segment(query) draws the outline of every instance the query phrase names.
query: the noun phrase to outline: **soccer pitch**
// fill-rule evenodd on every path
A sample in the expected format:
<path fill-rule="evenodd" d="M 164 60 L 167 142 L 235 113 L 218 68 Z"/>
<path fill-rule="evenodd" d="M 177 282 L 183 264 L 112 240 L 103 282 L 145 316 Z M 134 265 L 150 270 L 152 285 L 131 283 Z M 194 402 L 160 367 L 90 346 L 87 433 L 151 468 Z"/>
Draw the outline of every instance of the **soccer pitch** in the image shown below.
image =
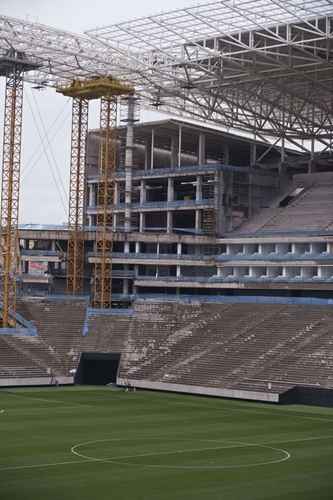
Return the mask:
<path fill-rule="evenodd" d="M 278 499 L 299 500 L 333 500 L 333 409 L 301 406 L 279 406 L 173 394 L 148 392 L 127 393 L 106 388 L 72 388 L 65 388 L 0 390 L 0 500 L 68 500 L 79 499 L 110 500 L 260 500 Z"/>

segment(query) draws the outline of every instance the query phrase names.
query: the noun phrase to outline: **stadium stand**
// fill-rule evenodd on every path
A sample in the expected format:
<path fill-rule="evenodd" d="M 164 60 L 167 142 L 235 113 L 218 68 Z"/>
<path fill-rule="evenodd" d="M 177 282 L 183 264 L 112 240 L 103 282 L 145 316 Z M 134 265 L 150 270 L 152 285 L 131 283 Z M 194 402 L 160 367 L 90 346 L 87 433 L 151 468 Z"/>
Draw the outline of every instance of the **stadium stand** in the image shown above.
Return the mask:
<path fill-rule="evenodd" d="M 18 336 L 0 336 L 0 380 L 45 378 L 45 383 L 49 383 L 50 372 L 61 380 L 74 381 L 70 376 L 70 370 L 77 369 L 81 352 L 116 353 L 121 354 L 119 373 L 120 384 L 130 380 L 132 384 L 148 388 L 157 383 L 166 389 L 170 386 L 187 387 L 189 392 L 196 386 L 208 389 L 223 389 L 227 390 L 283 393 L 292 388 L 299 385 L 333 389 L 333 357 L 332 352 L 333 336 L 330 326 L 333 319 L 333 310 L 331 305 L 271 303 L 216 303 L 137 300 L 132 311 L 123 310 L 111 315 L 87 309 L 87 301 L 78 299 L 29 299 L 19 302 L 20 313 L 37 326 L 38 337 Z"/>
<path fill-rule="evenodd" d="M 273 203 L 271 207 L 260 211 L 259 214 L 243 224 L 241 228 L 238 232 L 243 233 L 277 232 L 290 232 L 302 230 L 328 231 L 333 229 L 333 176 L 331 172 L 322 173 L 318 174 L 303 174 L 295 175 L 293 179 L 293 185 L 285 192 L 283 197 L 278 199 L 278 203 Z"/>

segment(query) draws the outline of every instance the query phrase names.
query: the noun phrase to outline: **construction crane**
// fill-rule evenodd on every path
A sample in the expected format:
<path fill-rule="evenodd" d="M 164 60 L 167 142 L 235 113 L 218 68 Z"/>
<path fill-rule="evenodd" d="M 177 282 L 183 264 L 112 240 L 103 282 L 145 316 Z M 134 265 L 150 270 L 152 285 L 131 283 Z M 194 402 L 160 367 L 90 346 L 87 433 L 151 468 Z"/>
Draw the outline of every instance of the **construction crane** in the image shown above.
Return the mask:
<path fill-rule="evenodd" d="M 16 284 L 18 268 L 18 227 L 21 149 L 23 99 L 23 74 L 38 68 L 37 60 L 32 60 L 23 53 L 10 48 L 0 58 L 0 76 L 6 77 L 5 92 L 5 104 L 4 123 L 2 169 L 1 204 L 1 238 L 2 260 L 2 327 L 16 326 Z"/>
<path fill-rule="evenodd" d="M 92 301 L 93 306 L 97 308 L 111 308 L 112 294 L 112 269 L 113 219 L 112 206 L 114 202 L 114 177 L 116 165 L 116 143 L 115 128 L 117 120 L 117 100 L 119 96 L 133 95 L 134 91 L 133 87 L 129 86 L 110 76 L 93 78 L 85 80 L 74 80 L 69 86 L 57 88 L 58 92 L 73 99 L 72 118 L 72 132 L 70 178 L 69 209 L 69 231 L 67 269 L 67 288 L 70 293 L 77 294 L 83 292 L 84 278 L 84 221 L 86 148 L 87 142 L 89 101 L 95 99 L 101 99 L 100 126 L 102 135 L 99 158 L 99 168 L 100 178 L 98 194 L 98 212 L 96 226 L 96 248 L 97 256 L 94 272 L 94 281 Z"/>

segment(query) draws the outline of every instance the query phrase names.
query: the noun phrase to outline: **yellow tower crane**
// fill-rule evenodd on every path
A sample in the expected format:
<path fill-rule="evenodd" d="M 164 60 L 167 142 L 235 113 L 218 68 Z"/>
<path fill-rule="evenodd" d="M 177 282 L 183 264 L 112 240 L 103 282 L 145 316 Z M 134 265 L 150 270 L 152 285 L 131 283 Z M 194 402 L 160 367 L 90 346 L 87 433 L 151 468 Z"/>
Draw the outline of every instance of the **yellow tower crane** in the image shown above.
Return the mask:
<path fill-rule="evenodd" d="M 69 230 L 67 268 L 67 288 L 70 293 L 77 294 L 83 292 L 84 262 L 84 235 L 85 175 L 88 122 L 88 100 L 101 99 L 101 113 L 100 117 L 101 141 L 99 159 L 99 183 L 97 205 L 98 212 L 96 224 L 96 249 L 97 255 L 94 272 L 94 281 L 92 301 L 92 305 L 97 308 L 110 308 L 112 301 L 112 262 L 113 228 L 114 180 L 116 165 L 116 140 L 115 129 L 117 118 L 117 96 L 134 95 L 134 88 L 110 76 L 92 78 L 88 80 L 74 80 L 70 86 L 57 88 L 58 92 L 73 99 L 72 121 L 70 181 L 69 206 Z"/>
<path fill-rule="evenodd" d="M 19 208 L 20 175 L 23 99 L 23 78 L 25 73 L 36 69 L 40 66 L 24 54 L 13 49 L 9 49 L 6 53 L 0 56 L 0 76 L 6 77 L 5 92 L 5 104 L 3 142 L 2 171 L 1 202 L 1 250 L 2 254 L 1 263 L 2 270 L 1 275 L 2 327 L 16 326 L 16 285 L 19 262 L 18 222 Z"/>

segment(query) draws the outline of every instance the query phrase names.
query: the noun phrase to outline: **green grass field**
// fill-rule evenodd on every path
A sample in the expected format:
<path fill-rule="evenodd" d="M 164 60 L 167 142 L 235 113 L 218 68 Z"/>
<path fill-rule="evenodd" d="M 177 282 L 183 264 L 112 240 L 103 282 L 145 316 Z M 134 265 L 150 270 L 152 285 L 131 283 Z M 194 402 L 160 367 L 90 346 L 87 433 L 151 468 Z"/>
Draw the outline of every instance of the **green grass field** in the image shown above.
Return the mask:
<path fill-rule="evenodd" d="M 333 409 L 298 406 L 280 407 L 260 404 L 209 398 L 147 392 L 128 393 L 102 388 L 67 388 L 0 390 L 0 500 L 71 500 L 75 499 L 114 500 L 248 500 L 257 499 L 320 500 L 333 499 Z"/>

